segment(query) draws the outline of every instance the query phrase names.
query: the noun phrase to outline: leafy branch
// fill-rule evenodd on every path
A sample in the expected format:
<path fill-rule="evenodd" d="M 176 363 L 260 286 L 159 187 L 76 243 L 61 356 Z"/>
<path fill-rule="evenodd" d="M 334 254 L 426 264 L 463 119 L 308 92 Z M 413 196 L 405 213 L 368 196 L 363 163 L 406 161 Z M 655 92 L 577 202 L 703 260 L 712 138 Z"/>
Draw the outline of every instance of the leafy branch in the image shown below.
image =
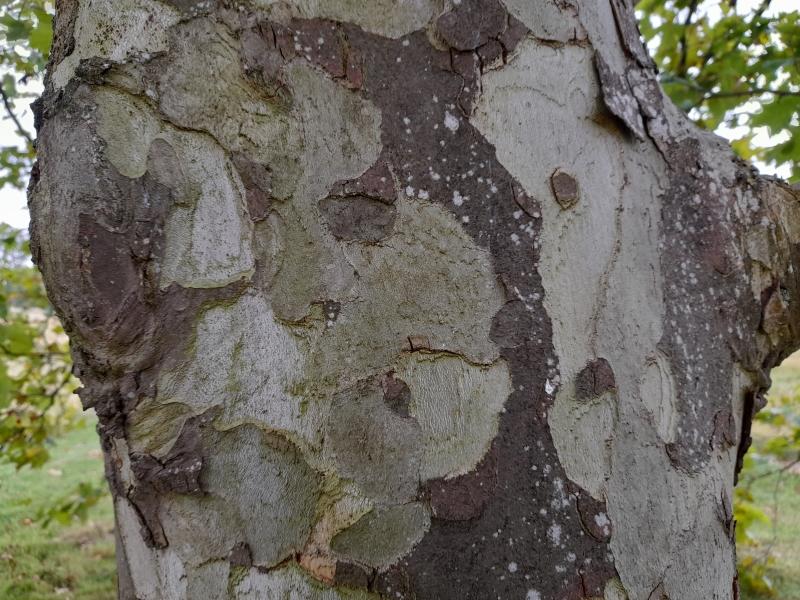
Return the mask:
<path fill-rule="evenodd" d="M 674 102 L 702 126 L 712 130 L 733 123 L 746 128 L 743 137 L 733 141 L 733 148 L 745 159 L 755 159 L 787 172 L 791 181 L 800 181 L 800 123 L 797 118 L 800 108 L 800 10 L 779 12 L 766 0 L 748 8 L 737 6 L 736 0 L 640 0 L 637 6 L 642 33 L 660 69 L 662 85 Z M 776 136 L 782 141 L 757 144 L 756 128 L 765 128 L 770 136 Z M 735 121 L 733 115 L 752 113 L 745 121 Z"/>

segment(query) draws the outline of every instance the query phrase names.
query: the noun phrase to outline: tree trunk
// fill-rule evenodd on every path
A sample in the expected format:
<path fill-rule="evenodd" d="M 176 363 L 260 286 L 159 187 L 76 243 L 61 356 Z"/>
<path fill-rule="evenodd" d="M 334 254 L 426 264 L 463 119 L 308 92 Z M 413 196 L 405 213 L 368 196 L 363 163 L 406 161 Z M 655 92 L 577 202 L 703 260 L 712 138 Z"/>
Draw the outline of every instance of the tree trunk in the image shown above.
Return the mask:
<path fill-rule="evenodd" d="M 116 514 L 121 599 L 508 599 L 702 600 L 737 598 L 732 497 L 734 481 L 770 371 L 800 341 L 800 204 L 789 187 L 758 177 L 715 136 L 697 130 L 662 94 L 626 0 L 294 0 L 63 0 L 57 3 L 56 37 L 43 100 L 38 103 L 39 161 L 30 192 L 34 256 L 70 335 L 84 403 L 96 409 Z"/>

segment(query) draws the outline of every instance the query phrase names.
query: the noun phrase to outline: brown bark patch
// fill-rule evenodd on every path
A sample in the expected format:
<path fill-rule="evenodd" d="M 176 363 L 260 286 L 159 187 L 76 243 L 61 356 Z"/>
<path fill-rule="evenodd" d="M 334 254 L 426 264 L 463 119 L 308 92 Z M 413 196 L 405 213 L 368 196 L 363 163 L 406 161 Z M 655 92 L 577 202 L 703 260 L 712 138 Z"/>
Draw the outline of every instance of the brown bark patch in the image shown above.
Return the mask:
<path fill-rule="evenodd" d="M 465 521 L 479 517 L 487 505 L 491 496 L 495 493 L 497 482 L 497 464 L 496 451 L 490 450 L 474 471 L 465 475 L 449 479 L 442 479 L 429 482 L 428 487 L 433 517 L 449 521 Z"/>
<path fill-rule="evenodd" d="M 362 195 L 352 195 L 348 196 L 330 196 L 320 201 L 320 209 L 330 231 L 338 239 L 352 241 L 376 242 L 385 238 L 391 233 L 396 219 L 396 209 L 379 200 Z"/>
<path fill-rule="evenodd" d="M 232 566 L 235 566 L 248 568 L 252 566 L 252 556 L 250 548 L 248 544 L 244 542 L 239 542 L 231 550 L 228 557 L 228 560 Z"/>
<path fill-rule="evenodd" d="M 367 242 L 376 242 L 388 236 L 392 231 L 397 215 L 394 205 L 397 195 L 392 174 L 385 162 L 380 161 L 356 179 L 337 182 L 332 188 L 329 196 L 320 201 L 320 209 L 330 231 L 336 238 L 344 240 L 357 240 Z"/>
<path fill-rule="evenodd" d="M 50 57 L 48 67 L 48 72 L 53 72 L 55 66 L 72 53 L 75 47 L 74 30 L 75 24 L 78 14 L 79 4 L 79 0 L 57 0 L 55 14 L 53 22 L 53 43 L 50 50 Z"/>
<path fill-rule="evenodd" d="M 561 170 L 557 170 L 551 175 L 550 182 L 551 188 L 555 198 L 562 209 L 568 209 L 577 204 L 579 197 L 579 188 L 577 180 L 571 175 Z"/>
<path fill-rule="evenodd" d="M 506 13 L 501 4 L 495 0 L 465 0 L 455 5 L 453 9 L 440 16 L 436 23 L 436 31 L 450 47 L 462 51 L 474 50 L 488 42 L 490 38 L 496 38 L 505 30 L 507 23 Z"/>
<path fill-rule="evenodd" d="M 393 372 L 387 374 L 382 378 L 381 383 L 384 394 L 383 399 L 387 406 L 394 412 L 400 416 L 406 418 L 410 416 L 409 410 L 411 399 L 411 393 L 407 384 L 401 379 L 397 378 Z"/>
<path fill-rule="evenodd" d="M 581 524 L 585 532 L 594 539 L 601 542 L 609 542 L 612 532 L 612 525 L 607 515 L 605 503 L 596 500 L 585 492 L 576 494 L 576 504 Z"/>
<path fill-rule="evenodd" d="M 360 566 L 352 563 L 341 561 L 337 561 L 335 568 L 334 584 L 338 587 L 341 586 L 356 589 L 365 589 L 369 588 L 375 574 Z"/>
<path fill-rule="evenodd" d="M 393 204 L 396 200 L 397 195 L 392 175 L 387 163 L 379 161 L 356 179 L 337 182 L 331 191 L 332 195 L 346 196 L 353 195 L 363 195 L 388 204 Z"/>
<path fill-rule="evenodd" d="M 232 157 L 233 163 L 241 178 L 245 188 L 248 213 L 251 220 L 255 222 L 264 220 L 270 211 L 273 200 L 272 196 L 271 173 L 268 167 L 252 161 L 245 155 L 241 153 L 234 153 Z"/>
<path fill-rule="evenodd" d="M 588 363 L 578 374 L 575 381 L 576 397 L 579 400 L 589 400 L 600 397 L 607 392 L 611 392 L 616 390 L 615 376 L 611 367 L 607 360 L 603 358 L 599 358 Z"/>

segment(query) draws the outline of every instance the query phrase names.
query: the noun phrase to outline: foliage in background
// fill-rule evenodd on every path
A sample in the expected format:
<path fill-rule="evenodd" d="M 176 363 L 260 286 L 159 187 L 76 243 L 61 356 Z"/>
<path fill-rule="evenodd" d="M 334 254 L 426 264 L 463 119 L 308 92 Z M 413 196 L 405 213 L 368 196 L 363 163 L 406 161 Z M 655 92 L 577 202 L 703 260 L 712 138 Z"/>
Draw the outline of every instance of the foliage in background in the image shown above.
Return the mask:
<path fill-rule="evenodd" d="M 42 467 L 51 457 L 51 449 L 56 438 L 77 427 L 86 426 L 86 420 L 74 391 L 80 382 L 71 375 L 71 362 L 67 338 L 47 299 L 39 272 L 30 264 L 27 234 L 0 223 L 0 461 L 13 463 L 17 469 L 27 466 L 34 468 Z M 104 492 L 102 484 L 81 483 L 64 497 L 51 499 L 47 508 L 39 511 L 38 519 L 44 526 L 53 521 L 66 522 L 76 517 L 85 518 L 87 510 L 97 502 Z"/>
<path fill-rule="evenodd" d="M 47 443 L 52 434 L 58 433 L 78 420 L 81 410 L 72 393 L 77 384 L 70 372 L 68 340 L 48 303 L 38 271 L 28 263 L 27 241 L 23 232 L 0 223 L 0 342 L 0 452 L 5 460 L 12 462 L 19 468 L 28 465 L 35 467 L 43 465 L 49 457 Z"/>
<path fill-rule="evenodd" d="M 732 143 L 734 148 L 744 159 L 755 159 L 771 165 L 788 167 L 793 181 L 800 181 L 800 11 L 782 12 L 771 10 L 769 0 L 642 0 L 637 4 L 641 31 L 661 71 L 661 83 L 674 102 L 705 129 L 715 130 L 722 125 L 732 128 L 742 127 L 743 135 Z M 754 139 L 759 128 L 763 128 L 778 141 L 770 146 L 759 145 Z"/>
<path fill-rule="evenodd" d="M 776 496 L 786 474 L 800 473 L 800 371 L 797 367 L 798 360 L 793 357 L 787 360 L 788 365 L 782 368 L 782 372 L 774 372 L 776 379 L 771 389 L 767 406 L 756 415 L 754 425 L 754 443 L 745 457 L 740 481 L 735 491 L 735 501 L 736 531 L 740 582 L 743 588 L 752 595 L 769 597 L 776 593 L 770 574 L 776 568 L 776 558 L 773 554 L 771 544 L 774 534 L 765 542 L 762 536 L 757 535 L 759 529 L 763 530 L 765 525 L 775 529 L 779 515 L 779 506 L 772 506 L 772 516 L 767 513 L 769 507 L 755 497 L 755 491 L 769 481 L 774 481 Z"/>
<path fill-rule="evenodd" d="M 15 470 L 13 465 L 0 462 L 0 481 L 11 485 L 0 485 L 0 599 L 5 600 L 108 600 L 116 598 L 113 520 L 113 507 L 109 497 L 105 496 L 89 513 L 89 520 L 81 523 L 56 521 L 46 529 L 36 525 L 37 514 L 51 506 L 53 497 L 61 497 L 87 480 L 102 481 L 103 461 L 96 433 L 88 427 L 72 431 L 58 438 L 52 449 L 52 458 L 43 469 L 29 469 Z"/>
<path fill-rule="evenodd" d="M 18 469 L 26 466 L 39 468 L 49 460 L 54 439 L 73 428 L 86 425 L 79 401 L 73 392 L 79 383 L 72 375 L 67 338 L 46 297 L 39 273 L 30 263 L 30 255 L 26 233 L 0 224 L 0 371 L 0 461 L 12 462 Z M 19 117 L 37 95 L 28 89 L 40 84 L 52 39 L 53 3 L 45 0 L 0 0 L 0 111 L 12 124 L 17 136 L 17 143 L 0 146 L 0 188 L 7 186 L 24 189 L 36 154 L 33 134 L 25 128 Z M 85 519 L 88 509 L 96 504 L 105 492 L 104 484 L 83 482 L 65 495 L 50 499 L 48 506 L 38 511 L 37 518 L 44 526 L 54 520 L 64 523 L 76 517 Z"/>
<path fill-rule="evenodd" d="M 0 0 L 0 88 L 0 96 L 4 118 L 12 121 L 18 137 L 18 143 L 0 146 L 0 189 L 6 185 L 21 189 L 25 187 L 35 155 L 33 135 L 23 126 L 18 116 L 37 95 L 25 89 L 28 84 L 40 80 L 47 60 L 53 33 L 52 26 L 53 2 L 42 0 Z"/>

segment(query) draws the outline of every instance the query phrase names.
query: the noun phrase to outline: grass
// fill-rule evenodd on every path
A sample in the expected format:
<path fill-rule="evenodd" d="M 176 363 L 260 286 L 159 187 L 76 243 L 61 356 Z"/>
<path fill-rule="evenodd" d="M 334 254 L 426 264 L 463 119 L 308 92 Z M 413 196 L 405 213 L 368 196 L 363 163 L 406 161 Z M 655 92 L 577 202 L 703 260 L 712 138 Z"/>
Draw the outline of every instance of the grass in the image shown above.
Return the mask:
<path fill-rule="evenodd" d="M 53 459 L 41 470 L 23 469 L 17 473 L 11 465 L 0 464 L 0 600 L 113 600 L 115 596 L 113 518 L 110 498 L 106 497 L 92 509 L 88 523 L 66 526 L 54 524 L 45 530 L 31 521 L 41 507 L 69 492 L 78 482 L 102 478 L 103 465 L 96 433 L 91 425 L 61 438 L 52 450 Z M 772 519 L 772 524 L 755 524 L 751 529 L 759 544 L 755 551 L 769 557 L 767 572 L 775 588 L 774 598 L 781 600 L 800 600 L 800 470 L 757 479 L 751 489 L 757 502 Z M 789 358 L 780 368 L 773 371 L 774 393 L 796 393 L 800 388 L 800 356 Z M 762 423 L 757 423 L 754 432 L 755 446 L 781 433 Z M 761 600 L 761 597 L 743 595 L 743 600 Z"/>
<path fill-rule="evenodd" d="M 771 518 L 771 523 L 756 523 L 751 527 L 758 544 L 752 553 L 767 561 L 766 573 L 774 587 L 774 598 L 781 600 L 800 600 L 800 469 L 796 468 L 757 479 L 750 486 L 756 503 Z M 770 397 L 789 396 L 797 397 L 800 392 L 800 352 L 783 361 L 781 366 L 772 371 L 773 386 L 770 391 Z M 755 422 L 753 427 L 754 449 L 761 447 L 770 439 L 789 434 L 788 430 L 782 430 L 761 422 Z M 742 483 L 746 485 L 748 473 L 742 473 Z M 758 596 L 743 596 L 743 600 L 755 600 Z M 777 464 L 769 472 L 779 469 L 781 465 Z"/>
<path fill-rule="evenodd" d="M 771 375 L 773 382 L 770 393 L 784 393 L 788 394 L 796 392 L 800 386 L 800 351 L 788 357 L 779 367 L 772 370 Z"/>
<path fill-rule="evenodd" d="M 59 440 L 52 450 L 52 460 L 40 470 L 23 469 L 17 472 L 12 465 L 0 464 L 0 597 L 4 600 L 113 600 L 115 596 L 115 579 L 113 520 L 110 497 L 106 497 L 90 511 L 90 520 L 83 524 L 64 526 L 55 523 L 44 529 L 31 521 L 39 509 L 51 501 L 70 492 L 78 482 L 102 478 L 103 465 L 96 433 L 91 425 L 72 432 Z"/>
<path fill-rule="evenodd" d="M 757 524 L 753 526 L 753 533 L 760 543 L 756 553 L 769 558 L 767 574 L 775 589 L 774 598 L 782 600 L 800 600 L 800 475 L 789 474 L 782 477 L 776 475 L 760 480 L 758 484 L 753 486 L 753 494 L 757 502 L 772 519 L 772 524 Z"/>

